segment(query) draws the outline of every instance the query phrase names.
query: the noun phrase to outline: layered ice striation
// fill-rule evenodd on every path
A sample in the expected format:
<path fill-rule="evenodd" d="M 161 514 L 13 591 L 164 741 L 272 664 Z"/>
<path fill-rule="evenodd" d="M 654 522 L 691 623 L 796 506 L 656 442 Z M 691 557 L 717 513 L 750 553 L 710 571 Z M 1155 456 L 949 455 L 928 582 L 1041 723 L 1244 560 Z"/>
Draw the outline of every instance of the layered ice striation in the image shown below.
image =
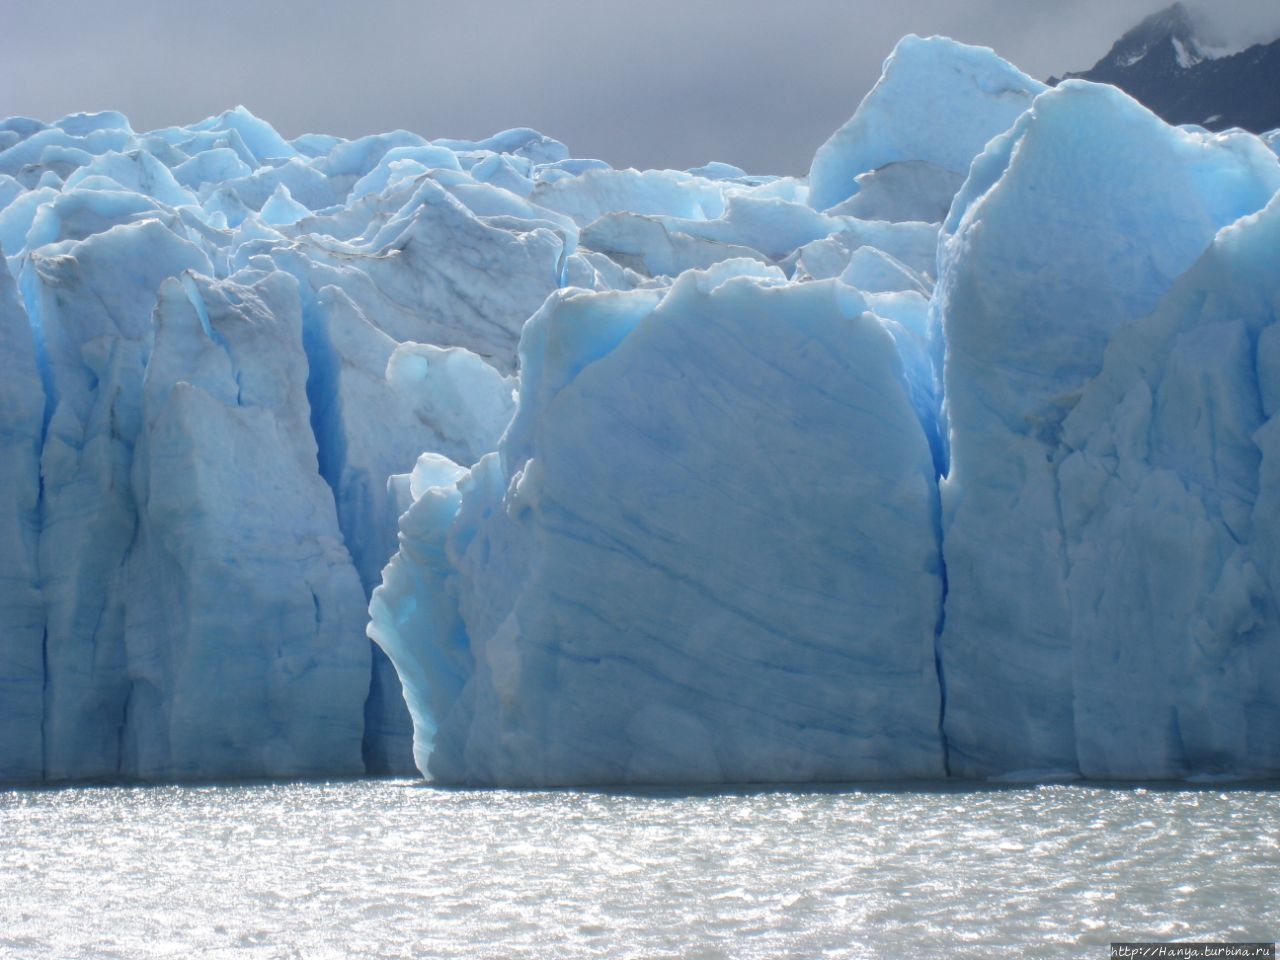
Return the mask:
<path fill-rule="evenodd" d="M 0 539 L 0 780 L 231 777 L 421 771 L 441 783 L 524 785 L 1020 776 L 1280 776 L 1280 503 L 1280 334 L 1280 165 L 1268 139 L 1168 127 L 1117 90 L 1072 80 L 1050 91 L 986 50 L 909 36 L 851 120 L 817 151 L 808 179 L 754 175 L 718 162 L 688 171 L 619 171 L 526 128 L 478 141 L 433 140 L 403 131 L 351 140 L 311 134 L 289 141 L 241 107 L 190 126 L 136 133 L 118 112 L 0 123 Z"/>
<path fill-rule="evenodd" d="M 434 778 L 500 784 L 817 780 L 944 774 L 934 642 L 942 594 L 934 463 L 894 335 L 857 292 L 835 281 L 790 284 L 779 270 L 747 259 L 684 274 L 664 292 L 567 292 L 551 297 L 523 331 L 520 411 L 496 452 L 465 473 L 425 466 L 402 530 L 404 547 L 374 599 L 372 632 L 408 677 L 413 712 L 435 727 L 428 742 L 420 725 L 419 761 Z"/>

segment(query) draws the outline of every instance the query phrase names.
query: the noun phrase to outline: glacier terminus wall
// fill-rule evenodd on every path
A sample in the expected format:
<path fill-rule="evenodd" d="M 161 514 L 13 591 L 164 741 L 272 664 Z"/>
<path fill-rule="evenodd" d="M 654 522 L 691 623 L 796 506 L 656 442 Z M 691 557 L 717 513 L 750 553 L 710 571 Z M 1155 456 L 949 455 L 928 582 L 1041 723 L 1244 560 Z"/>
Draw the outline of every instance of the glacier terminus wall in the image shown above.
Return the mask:
<path fill-rule="evenodd" d="M 430 140 L 402 131 L 352 141 L 312 134 L 288 141 L 242 107 L 188 126 L 138 133 L 116 112 L 0 125 L 0 782 L 422 773 L 435 782 L 502 786 L 1058 777 L 1280 777 L 1280 161 L 1266 137 L 1170 127 L 1114 88 L 1072 80 L 1050 90 L 985 49 L 908 36 L 852 118 L 818 150 L 807 178 L 757 176 L 720 162 L 687 171 L 616 170 L 529 129 L 480 141 Z"/>

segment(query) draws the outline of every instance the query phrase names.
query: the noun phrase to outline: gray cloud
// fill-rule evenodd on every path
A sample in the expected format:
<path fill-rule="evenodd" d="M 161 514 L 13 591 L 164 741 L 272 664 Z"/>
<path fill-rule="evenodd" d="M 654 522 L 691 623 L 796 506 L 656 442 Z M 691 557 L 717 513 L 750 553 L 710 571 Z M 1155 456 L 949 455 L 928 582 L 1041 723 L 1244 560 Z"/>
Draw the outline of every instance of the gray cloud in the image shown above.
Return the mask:
<path fill-rule="evenodd" d="M 870 0 L 739 0 L 729 4 L 690 4 L 685 0 L 653 0 L 643 5 L 612 0 L 463 4 L 426 0 L 377 0 L 359 10 L 338 0 L 226 0 L 216 6 L 182 8 L 160 0 L 64 0 L 55 21 L 34 3 L 12 12 L 0 42 L 0 115 L 25 114 L 48 120 L 76 110 L 119 109 L 140 129 L 195 121 L 241 102 L 289 136 L 310 131 L 352 136 L 402 127 L 433 137 L 482 137 L 510 126 L 531 126 L 565 141 L 576 155 L 601 157 L 617 165 L 688 167 L 718 158 L 758 172 L 804 173 L 814 150 L 856 108 L 900 35 L 938 33 L 989 46 L 1036 77 L 1089 67 L 1133 23 L 1163 5 L 1162 0 L 910 0 L 888 5 Z M 1232 39 L 1280 35 L 1280 7 L 1272 0 L 1212 0 L 1214 22 Z"/>
<path fill-rule="evenodd" d="M 1280 4 L 1272 0 L 1188 0 L 1187 5 L 1199 21 L 1201 30 L 1206 39 L 1215 39 L 1227 45 L 1240 46 L 1273 39 L 1280 35 Z"/>

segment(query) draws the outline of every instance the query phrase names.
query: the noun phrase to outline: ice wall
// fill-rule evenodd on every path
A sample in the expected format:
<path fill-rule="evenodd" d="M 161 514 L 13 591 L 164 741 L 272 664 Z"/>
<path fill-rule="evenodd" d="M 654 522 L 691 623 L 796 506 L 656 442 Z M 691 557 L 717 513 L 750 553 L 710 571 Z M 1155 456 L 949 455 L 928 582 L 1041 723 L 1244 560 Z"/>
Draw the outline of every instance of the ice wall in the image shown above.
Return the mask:
<path fill-rule="evenodd" d="M 419 744 L 423 767 L 439 780 L 494 784 L 784 781 L 944 775 L 933 639 L 942 596 L 934 464 L 893 336 L 855 291 L 835 281 L 797 285 L 752 261 L 728 261 L 706 272 L 686 272 L 664 294 L 568 292 L 552 298 L 526 326 L 522 340 L 520 412 L 497 451 L 469 472 L 419 480 L 419 498 L 404 520 L 405 548 L 375 596 L 372 632 L 407 676 L 426 677 L 425 690 L 411 683 L 417 715 L 434 718 L 434 740 Z M 448 586 L 411 576 L 448 565 Z"/>
<path fill-rule="evenodd" d="M 1249 135 L 1210 136 L 1170 128 L 1114 88 L 1071 81 L 1040 97 L 1008 132 L 993 140 L 975 163 L 944 228 L 938 288 L 932 305 L 945 355 L 945 405 L 950 437 L 950 469 L 942 486 L 944 551 L 949 588 L 940 645 L 947 695 L 946 730 L 954 772 L 972 777 L 1019 771 L 1077 771 L 1079 733 L 1097 723 L 1096 699 L 1078 687 L 1101 679 L 1118 696 L 1124 683 L 1088 654 L 1096 613 L 1078 622 L 1072 613 L 1088 606 L 1077 589 L 1083 575 L 1068 524 L 1081 521 L 1074 489 L 1063 489 L 1064 425 L 1102 365 L 1109 343 L 1152 310 L 1213 242 L 1216 231 L 1264 206 L 1280 186 L 1280 168 L 1259 140 Z M 1139 737 L 1119 743 L 1124 764 L 1085 770 L 1114 775 L 1176 775 L 1181 767 Z M 1109 543 L 1120 566 L 1174 589 L 1173 569 L 1193 558 L 1170 556 L 1168 566 L 1150 568 L 1121 529 Z M 1139 656 L 1155 624 L 1132 625 L 1127 656 Z M 1137 689 L 1125 711 L 1141 711 L 1143 694 Z M 1096 556 L 1086 565 L 1101 573 L 1109 564 Z M 1158 677 L 1162 657 L 1149 666 Z M 1210 443 L 1200 453 L 1218 457 Z M 1184 539 L 1171 533 L 1171 548 Z"/>
<path fill-rule="evenodd" d="M 909 36 L 850 121 L 818 150 L 808 179 L 759 177 L 719 162 L 688 171 L 613 170 L 527 128 L 472 142 L 394 132 L 352 141 L 314 134 L 288 140 L 241 107 L 190 126 L 139 133 L 117 112 L 0 125 L 0 648 L 0 780 L 264 776 L 422 771 L 443 782 L 507 785 L 966 776 L 1278 776 L 1276 415 L 1280 400 L 1276 139 L 1169 128 L 1116 90 L 1071 81 L 1050 92 L 989 51 Z"/>
<path fill-rule="evenodd" d="M 493 447 L 512 414 L 515 344 L 524 321 L 557 286 L 578 230 L 572 220 L 486 181 L 564 159 L 563 146 L 525 130 L 488 143 L 433 144 L 404 132 L 354 142 L 311 136 L 291 144 L 242 108 L 191 126 L 137 134 L 119 114 L 77 115 L 55 123 L 9 120 L 0 161 L 0 230 L 7 259 L 0 294 L 0 444 L 0 536 L 0 779 L 165 778 L 410 772 L 411 724 L 394 670 L 365 637 L 368 596 L 396 545 L 396 520 L 403 505 L 388 483 L 430 449 L 470 464 Z"/>
<path fill-rule="evenodd" d="M 1280 619 L 1276 605 L 1280 534 L 1277 476 L 1280 397 L 1280 269 L 1280 196 L 1263 210 L 1221 231 L 1199 261 L 1176 282 L 1153 313 L 1115 336 L 1100 370 L 1064 423 L 1057 472 L 1065 533 L 1078 769 L 1087 776 L 1181 776 L 1193 772 L 1273 777 L 1280 768 Z"/>
<path fill-rule="evenodd" d="M 468 471 L 440 458 L 419 462 L 399 553 L 374 598 L 372 631 L 407 679 L 421 769 L 443 782 L 518 784 L 897 776 L 1273 776 L 1279 773 L 1270 473 L 1276 309 L 1275 203 L 1280 167 L 1261 139 L 1170 128 L 1118 91 L 1074 82 L 1048 92 L 990 55 L 943 41 L 906 40 L 886 66 L 886 78 L 814 162 L 808 201 L 821 215 L 794 213 L 794 197 L 732 198 L 718 217 L 658 204 L 641 216 L 594 207 L 580 235 L 642 277 L 690 257 L 671 288 L 630 281 L 633 293 L 556 294 L 523 330 L 520 410 L 497 452 Z M 817 331 L 842 322 L 816 305 L 828 293 L 895 345 L 879 353 L 846 329 L 835 342 L 863 345 L 835 377 L 824 364 L 846 358 Z M 829 436 L 811 428 L 809 388 L 856 411 Z M 783 255 L 745 230 L 734 208 L 770 211 Z M 900 370 L 897 384 L 851 400 L 868 364 Z M 753 258 L 708 265 L 699 236 L 755 251 Z M 816 704 L 842 747 L 834 755 L 797 704 Z M 906 501 L 890 479 L 912 474 L 941 493 Z M 809 352 L 788 339 L 797 312 L 808 318 Z M 942 559 L 901 552 L 932 537 Z M 836 541 L 806 536 L 812 524 L 839 529 Z M 762 309 L 772 324 L 761 340 L 751 322 Z M 821 567 L 830 595 L 804 578 Z M 776 489 L 804 491 L 783 509 Z M 755 373 L 762 356 L 781 380 Z"/>
<path fill-rule="evenodd" d="M 274 271 L 253 282 L 213 281 L 185 274 L 162 283 L 155 314 L 154 342 L 143 386 L 140 436 L 134 452 L 133 483 L 139 517 L 126 568 L 125 629 L 130 689 L 125 719 L 123 767 L 142 777 L 181 776 L 307 775 L 362 772 L 363 707 L 370 673 L 370 651 L 358 642 L 363 594 L 337 529 L 330 491 L 316 471 L 316 443 L 308 427 L 307 374 L 295 280 Z"/>
<path fill-rule="evenodd" d="M 126 645 L 125 568 L 138 518 L 131 477 L 133 451 L 140 434 L 142 389 L 156 292 L 162 280 L 188 269 L 212 271 L 203 250 L 152 219 L 117 225 L 82 240 L 67 240 L 42 247 L 22 259 L 21 281 L 28 312 L 42 339 L 48 372 L 49 416 L 41 459 L 42 479 L 40 549 L 41 586 L 45 611 L 44 772 L 49 779 L 110 776 L 122 771 L 123 735 L 131 686 Z"/>

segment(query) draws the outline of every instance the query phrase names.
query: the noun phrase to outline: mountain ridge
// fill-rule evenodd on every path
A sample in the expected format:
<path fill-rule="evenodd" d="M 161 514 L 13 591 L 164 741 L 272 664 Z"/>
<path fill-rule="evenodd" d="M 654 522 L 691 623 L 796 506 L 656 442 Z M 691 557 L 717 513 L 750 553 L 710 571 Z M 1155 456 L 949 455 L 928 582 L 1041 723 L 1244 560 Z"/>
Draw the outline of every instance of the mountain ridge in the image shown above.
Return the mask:
<path fill-rule="evenodd" d="M 1172 124 L 1196 124 L 1215 131 L 1238 127 L 1260 134 L 1280 127 L 1280 38 L 1228 53 L 1205 42 L 1192 13 L 1179 1 L 1141 21 L 1116 41 L 1104 57 L 1087 70 L 1047 80 L 1053 86 L 1065 79 L 1082 79 L 1117 86 Z"/>

